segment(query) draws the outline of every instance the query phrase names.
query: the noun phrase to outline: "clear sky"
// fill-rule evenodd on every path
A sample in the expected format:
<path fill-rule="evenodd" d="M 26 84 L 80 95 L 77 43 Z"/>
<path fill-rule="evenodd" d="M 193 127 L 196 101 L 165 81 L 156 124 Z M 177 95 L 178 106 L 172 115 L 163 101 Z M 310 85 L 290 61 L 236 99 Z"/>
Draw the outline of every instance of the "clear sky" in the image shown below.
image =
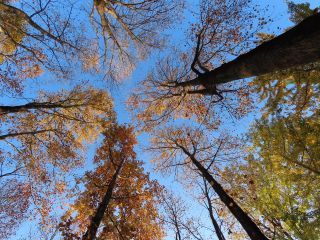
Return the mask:
<path fill-rule="evenodd" d="M 133 88 L 137 86 L 144 78 L 153 65 L 158 53 L 154 53 L 150 58 L 143 62 L 139 63 L 131 78 L 126 80 L 116 88 L 112 88 L 111 92 L 115 103 L 115 107 L 118 117 L 120 123 L 131 123 L 130 116 L 126 108 L 126 101 Z M 193 205 L 191 212 L 191 214 L 196 214 L 200 213 L 203 217 L 206 213 L 195 203 L 194 199 L 189 196 L 187 192 L 184 191 L 180 185 L 173 181 L 173 177 L 168 176 L 164 177 L 161 175 L 154 172 L 153 167 L 150 163 L 151 156 L 142 150 L 142 146 L 147 145 L 149 136 L 146 134 L 142 134 L 138 136 L 139 143 L 136 149 L 139 159 L 145 162 L 145 169 L 151 173 L 152 178 L 156 178 L 159 182 L 180 195 L 188 204 Z M 269 32 L 279 33 L 291 24 L 288 19 L 287 8 L 286 4 L 284 0 L 255 0 L 253 1 L 262 7 L 267 7 L 268 11 L 267 12 L 273 20 L 274 22 L 267 27 L 266 31 Z M 183 35 L 187 25 L 183 24 L 165 32 L 176 46 L 183 45 Z M 10 238 L 11 240 L 24 238 L 22 237 L 28 235 L 30 227 L 33 225 L 25 222 L 17 233 L 17 235 Z M 241 130 L 245 131 L 248 127 L 254 116 L 249 116 L 249 117 L 241 120 L 235 125 L 241 126 Z M 64 87 L 68 87 L 69 83 L 61 84 L 62 85 L 50 84 L 49 78 L 46 87 L 52 90 Z M 44 87 L 43 82 L 32 86 L 29 90 L 30 96 L 34 95 L 36 88 L 41 89 Z M 92 156 L 94 152 L 94 147 L 93 145 L 90 152 L 88 155 L 88 162 L 85 168 L 89 168 Z M 315 0 L 311 0 L 310 2 L 314 7 L 319 2 Z M 188 0 L 190 6 L 194 5 L 197 1 Z M 95 86 L 104 88 L 107 86 L 100 83 Z M 191 21 L 187 15 L 184 23 Z M 10 103 L 10 99 L 6 98 L 7 103 Z M 294 1 L 297 2 L 306 2 L 304 1 Z M 169 240 L 174 238 L 168 237 Z M 15 98 L 15 103 L 17 103 Z"/>

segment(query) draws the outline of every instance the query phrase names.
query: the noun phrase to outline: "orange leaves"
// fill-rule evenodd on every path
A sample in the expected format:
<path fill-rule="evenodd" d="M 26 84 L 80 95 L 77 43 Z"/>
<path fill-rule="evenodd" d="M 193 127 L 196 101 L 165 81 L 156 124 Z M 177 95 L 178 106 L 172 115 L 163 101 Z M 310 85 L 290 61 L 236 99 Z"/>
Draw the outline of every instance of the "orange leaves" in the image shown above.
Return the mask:
<path fill-rule="evenodd" d="M 118 164 L 125 158 L 121 172 L 117 179 L 115 188 L 113 189 L 112 198 L 104 215 L 103 222 L 104 227 L 100 234 L 100 238 L 116 239 L 119 234 L 137 239 L 161 239 L 162 235 L 162 229 L 157 219 L 158 215 L 156 204 L 156 200 L 159 187 L 156 181 L 151 181 L 148 174 L 144 173 L 141 162 L 137 161 L 133 149 L 136 140 L 131 127 L 113 125 L 105 131 L 105 135 L 104 140 L 101 146 L 97 151 L 95 161 L 98 165 L 95 170 L 87 173 L 81 180 L 85 186 L 85 190 L 79 194 L 75 203 L 70 209 L 68 214 L 77 216 L 71 220 L 67 217 L 63 221 L 64 228 L 60 229 L 65 236 L 72 234 L 81 236 L 88 225 L 91 216 L 95 214 L 96 208 L 101 201 L 104 195 Z"/>

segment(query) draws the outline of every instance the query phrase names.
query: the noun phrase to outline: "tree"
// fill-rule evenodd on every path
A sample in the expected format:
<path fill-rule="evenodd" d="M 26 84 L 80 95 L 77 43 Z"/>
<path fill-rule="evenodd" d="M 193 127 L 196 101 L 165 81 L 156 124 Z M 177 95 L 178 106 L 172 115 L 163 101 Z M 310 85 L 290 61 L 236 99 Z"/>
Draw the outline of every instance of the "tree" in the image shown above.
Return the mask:
<path fill-rule="evenodd" d="M 237 196 L 238 200 L 248 211 L 253 212 L 260 226 L 269 237 L 275 239 L 305 239 L 316 238 L 319 234 L 319 192 L 313 190 L 318 188 L 319 182 L 319 163 L 318 158 L 319 144 L 318 140 L 319 124 L 319 112 L 318 108 L 319 88 L 318 81 L 319 77 L 318 62 L 304 66 L 260 77 L 254 80 L 252 84 L 259 97 L 266 103 L 263 107 L 263 117 L 254 123 L 244 142 L 248 142 L 248 155 L 245 161 L 227 168 L 223 174 L 224 178 L 231 186 L 231 191 Z M 234 187 L 238 187 L 237 191 L 233 191 Z"/>
<path fill-rule="evenodd" d="M 208 211 L 211 222 L 217 236 L 219 240 L 226 240 L 220 226 L 219 225 L 215 217 L 214 211 L 214 207 L 212 203 L 212 199 L 208 188 L 208 184 L 204 177 L 203 182 L 203 189 L 202 186 L 201 186 L 205 200 L 205 205 Z"/>
<path fill-rule="evenodd" d="M 133 111 L 140 121 L 147 125 L 147 129 L 153 126 L 169 121 L 173 118 L 181 117 L 194 119 L 198 121 L 214 128 L 218 125 L 217 116 L 213 110 L 213 106 L 218 103 L 221 109 L 226 109 L 234 115 L 242 115 L 250 108 L 245 86 L 242 84 L 228 84 L 209 91 L 198 86 L 183 86 L 183 83 L 204 74 L 222 62 L 226 62 L 228 58 L 238 55 L 250 46 L 250 39 L 254 36 L 255 30 L 265 24 L 265 20 L 260 20 L 256 21 L 256 13 L 251 5 L 251 1 L 212 1 L 204 0 L 200 2 L 200 8 L 197 21 L 194 25 L 191 25 L 186 38 L 186 43 L 193 45 L 192 54 L 188 51 L 184 52 L 177 50 L 170 56 L 161 60 L 157 63 L 156 67 L 140 85 L 129 101 Z M 258 22 L 256 27 L 252 22 Z M 227 101 L 221 102 L 222 98 Z"/>
<path fill-rule="evenodd" d="M 319 188 L 319 184 L 318 161 L 312 158 L 317 151 L 319 145 L 316 137 L 318 130 L 311 127 L 317 124 L 310 119 L 300 121 L 291 118 L 287 119 L 281 119 L 268 122 L 264 121 L 259 122 L 252 130 L 250 136 L 252 139 L 250 148 L 248 147 L 248 155 L 245 162 L 238 163 L 228 167 L 222 174 L 224 180 L 230 184 L 230 192 L 236 196 L 239 202 L 244 208 L 253 213 L 260 226 L 269 237 L 273 239 L 308 239 L 316 238 L 319 234 L 319 192 L 314 190 Z"/>
<path fill-rule="evenodd" d="M 164 44 L 160 36 L 161 31 L 175 21 L 178 17 L 183 5 L 181 0 L 171 1 L 165 0 L 157 1 L 153 0 L 143 1 L 114 1 L 92 0 L 92 8 L 89 12 L 87 4 L 73 2 L 45 0 L 38 0 L 34 2 L 26 0 L 18 3 L 13 1 L 2 1 L 0 5 L 1 31 L 3 49 L 1 53 L 1 76 L 4 89 L 21 93 L 24 79 L 35 78 L 47 70 L 59 78 L 71 79 L 76 72 L 74 68 L 82 67 L 82 71 L 86 73 L 100 73 L 104 71 L 104 77 L 117 81 L 129 76 L 134 68 L 137 60 L 145 57 L 151 49 L 158 48 Z M 105 46 L 100 46 L 103 41 Z"/>
<path fill-rule="evenodd" d="M 184 240 L 182 239 L 190 240 L 192 239 L 201 240 L 205 239 L 202 234 L 204 230 L 198 220 L 193 217 L 189 217 L 188 211 L 188 207 L 182 199 L 176 196 L 172 193 L 164 190 L 161 195 L 162 218 L 164 225 L 170 230 L 168 235 L 173 237 L 177 240 Z M 172 230 L 172 236 L 170 233 Z"/>
<path fill-rule="evenodd" d="M 97 151 L 94 161 L 97 165 L 96 169 L 90 172 L 87 172 L 81 180 L 85 188 L 81 193 L 77 194 L 75 202 L 64 217 L 60 228 L 66 239 L 79 239 L 83 233 L 82 239 L 94 239 L 99 236 L 99 238 L 106 239 L 161 239 L 163 235 L 163 230 L 159 218 L 159 214 L 157 209 L 158 195 L 161 189 L 157 182 L 149 179 L 149 175 L 144 172 L 141 162 L 136 160 L 136 155 L 132 148 L 136 141 L 131 127 L 119 126 L 115 125 L 106 131 L 105 137 L 101 146 Z"/>
<path fill-rule="evenodd" d="M 172 1 L 166 0 L 143 0 L 121 1 L 93 0 L 93 6 L 90 15 L 90 19 L 97 34 L 103 40 L 104 46 L 102 46 L 102 59 L 108 68 L 105 76 L 112 79 L 116 80 L 127 77 L 131 73 L 135 66 L 137 60 L 142 59 L 149 53 L 151 49 L 159 48 L 163 47 L 163 40 L 160 33 L 164 29 L 176 21 L 181 15 L 184 5 L 182 0 L 176 0 Z"/>
<path fill-rule="evenodd" d="M 204 16 L 203 28 L 195 28 L 196 35 L 193 53 L 195 57 L 190 57 L 190 52 L 184 53 L 177 57 L 165 59 L 158 64 L 155 73 L 151 73 L 137 90 L 130 100 L 134 114 L 147 125 L 147 129 L 163 120 L 186 115 L 200 122 L 208 123 L 212 126 L 216 120 L 213 108 L 215 104 L 220 111 L 221 106 L 232 112 L 247 113 L 250 108 L 250 95 L 247 90 L 247 86 L 237 80 L 279 71 L 318 61 L 319 51 L 318 44 L 319 28 L 317 23 L 320 18 L 320 14 L 316 13 L 281 35 L 263 43 L 252 50 L 242 55 L 236 54 L 232 51 L 239 49 L 234 46 L 241 42 L 240 49 L 248 49 L 249 45 L 245 41 L 253 30 L 247 28 L 253 24 L 246 24 L 247 20 L 252 23 L 252 14 L 246 14 L 247 5 L 237 5 L 238 1 L 233 5 L 237 10 L 232 14 L 240 14 L 233 17 L 235 24 L 229 24 L 230 20 L 222 18 L 218 22 L 216 15 L 212 20 L 209 14 Z M 231 53 L 237 56 L 234 60 L 216 67 L 218 61 L 228 59 Z M 230 29 L 225 35 L 221 36 L 214 31 L 220 27 Z M 221 44 L 221 53 L 218 45 Z M 218 47 L 212 49 L 212 45 Z M 158 106 L 155 110 L 153 106 Z M 265 19 L 262 24 L 266 23 Z"/>
<path fill-rule="evenodd" d="M 198 77 L 194 79 L 176 84 L 178 86 L 202 86 L 205 88 L 204 92 L 211 92 L 217 85 L 244 78 L 263 75 L 272 72 L 288 69 L 293 67 L 318 61 L 319 54 L 317 44 L 319 41 L 318 36 L 320 31 L 317 23 L 320 18 L 320 14 L 316 13 L 302 21 L 301 23 L 275 38 L 262 44 L 249 52 L 238 57 L 234 60 Z M 294 58 L 289 54 L 294 52 Z M 259 59 L 264 59 L 263 63 Z"/>
<path fill-rule="evenodd" d="M 192 130 L 186 127 L 182 129 L 166 129 L 159 133 L 154 140 L 152 150 L 158 152 L 157 160 L 161 161 L 160 165 L 169 166 L 183 166 L 197 172 L 208 182 L 219 197 L 221 201 L 229 210 L 238 221 L 251 239 L 267 239 L 263 233 L 252 219 L 236 202 L 224 189 L 220 183 L 215 179 L 210 171 L 217 158 L 217 154 L 222 155 L 222 151 L 226 155 L 227 152 L 232 153 L 232 149 L 237 146 L 235 142 L 222 138 L 219 145 L 214 141 L 210 142 L 200 130 Z M 230 155 L 231 159 L 234 155 Z M 185 157 L 180 158 L 181 155 Z"/>
<path fill-rule="evenodd" d="M 286 2 L 288 6 L 288 10 L 291 16 L 290 15 L 290 19 L 293 23 L 298 24 L 304 20 L 306 18 L 318 12 L 318 8 L 312 9 L 310 7 L 310 3 L 303 3 L 297 4 L 291 1 Z"/>
<path fill-rule="evenodd" d="M 27 215 L 28 211 L 27 211 L 30 204 L 30 188 L 28 184 L 23 182 L 20 182 L 15 179 L 7 179 L 9 180 L 4 179 L 4 176 L 1 176 L 0 179 L 1 188 L 0 195 L 0 239 L 6 239 L 14 232 L 16 228 Z"/>
<path fill-rule="evenodd" d="M 16 29 L 24 29 L 24 24 L 23 19 L 16 15 L 11 12 L 3 11 L 5 7 L 1 6 L 0 9 L 0 16 L 1 22 L 7 25 L 7 26 L 4 30 L 2 26 L 1 27 L 1 34 L 0 36 L 1 42 L 0 65 L 4 60 L 5 62 L 6 57 L 14 52 L 17 46 L 16 42 L 17 43 L 20 43 L 22 40 L 24 36 L 23 31 L 19 31 Z M 6 32 L 10 32 L 11 39 L 6 33 Z M 5 1 L 3 2 L 7 2 L 9 1 Z"/>
<path fill-rule="evenodd" d="M 65 78 L 69 77 L 71 72 L 70 63 L 75 63 L 76 60 L 88 58 L 88 46 L 90 46 L 75 23 L 70 20 L 73 18 L 73 6 L 65 4 L 65 11 L 61 11 L 60 4 L 50 0 L 48 1 L 39 0 L 33 3 L 29 1 L 22 1 L 18 3 L 11 1 L 3 1 L 0 3 L 1 31 L 4 47 L 1 52 L 1 56 L 2 60 L 0 65 L 2 82 L 4 90 L 14 91 L 21 94 L 24 80 L 30 78 L 35 78 L 42 74 L 46 69 L 60 78 Z"/>
<path fill-rule="evenodd" d="M 67 188 L 66 174 L 73 169 L 82 165 L 86 152 L 87 146 L 98 138 L 101 132 L 114 121 L 113 103 L 106 91 L 97 90 L 92 88 L 84 89 L 77 87 L 70 91 L 63 91 L 53 94 L 48 94 L 42 93 L 40 97 L 34 101 L 26 104 L 15 106 L 0 106 L 1 132 L 0 140 L 1 144 L 1 175 L 6 177 L 13 176 L 16 180 L 21 181 L 29 185 L 33 205 L 38 211 L 33 211 L 33 215 L 40 214 L 44 222 L 49 215 L 53 203 L 50 203 L 51 197 L 55 198 L 62 195 Z"/>

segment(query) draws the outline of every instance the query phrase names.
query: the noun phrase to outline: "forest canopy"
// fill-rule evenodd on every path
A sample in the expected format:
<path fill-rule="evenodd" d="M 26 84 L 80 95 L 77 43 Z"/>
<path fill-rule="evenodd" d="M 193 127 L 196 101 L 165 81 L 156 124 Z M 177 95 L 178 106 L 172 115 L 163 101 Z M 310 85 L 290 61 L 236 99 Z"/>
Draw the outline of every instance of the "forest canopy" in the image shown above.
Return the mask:
<path fill-rule="evenodd" d="M 318 1 L 272 1 L 268 4 L 259 0 L 102 0 L 81 1 L 40 0 L 0 0 L 0 239 L 133 240 L 203 240 L 210 239 L 295 240 L 320 239 L 320 84 L 320 14 Z"/>

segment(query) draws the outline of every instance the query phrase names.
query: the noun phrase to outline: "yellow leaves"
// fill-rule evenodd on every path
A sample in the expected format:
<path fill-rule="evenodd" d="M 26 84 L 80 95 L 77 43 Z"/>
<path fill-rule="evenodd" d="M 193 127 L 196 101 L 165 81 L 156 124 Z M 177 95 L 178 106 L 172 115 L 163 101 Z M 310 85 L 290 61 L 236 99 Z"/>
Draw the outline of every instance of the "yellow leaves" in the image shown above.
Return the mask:
<path fill-rule="evenodd" d="M 319 77 L 319 63 L 314 63 L 304 66 L 297 67 L 297 68 L 257 77 L 253 82 L 254 92 L 258 92 L 261 100 L 266 100 L 266 105 L 264 106 L 265 118 L 271 115 L 278 111 L 282 113 L 291 113 L 295 112 L 297 114 L 308 115 L 308 111 L 312 111 L 319 105 L 317 100 L 319 93 L 318 81 Z"/>
<path fill-rule="evenodd" d="M 9 56 L 16 50 L 17 46 L 22 40 L 25 34 L 24 33 L 25 23 L 23 18 L 21 18 L 15 14 L 5 11 L 0 5 L 0 19 L 2 23 L 2 27 L 0 27 L 0 47 L 1 51 L 0 58 L 0 65 L 6 58 L 6 56 Z"/>

